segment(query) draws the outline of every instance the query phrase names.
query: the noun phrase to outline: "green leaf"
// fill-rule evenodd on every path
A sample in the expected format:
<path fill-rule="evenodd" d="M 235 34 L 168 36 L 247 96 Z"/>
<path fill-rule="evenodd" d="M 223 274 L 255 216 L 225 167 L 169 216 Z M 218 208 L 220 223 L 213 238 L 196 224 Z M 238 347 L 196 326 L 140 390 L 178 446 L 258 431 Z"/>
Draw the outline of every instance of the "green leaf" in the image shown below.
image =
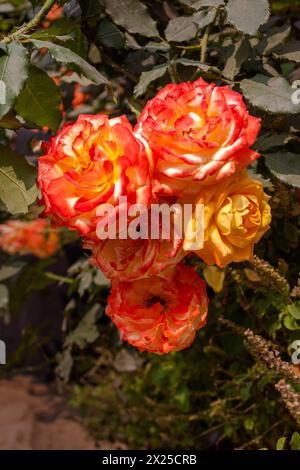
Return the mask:
<path fill-rule="evenodd" d="M 98 22 L 95 34 L 94 39 L 95 44 L 99 44 L 107 47 L 111 47 L 116 49 L 120 49 L 124 48 L 125 41 L 123 33 L 109 20 L 107 18 L 103 18 Z"/>
<path fill-rule="evenodd" d="M 197 35 L 198 28 L 197 27 L 196 20 L 195 16 L 199 14 L 196 13 L 195 15 L 178 17 L 170 20 L 167 27 L 165 31 L 165 36 L 168 41 L 185 41 L 189 40 L 193 38 Z"/>
<path fill-rule="evenodd" d="M 36 200 L 38 193 L 38 189 L 36 183 L 36 168 L 29 164 L 23 156 L 19 155 L 7 147 L 0 145 L 0 197 L 9 212 L 13 214 L 26 213 L 28 210 L 28 206 Z"/>
<path fill-rule="evenodd" d="M 17 266 L 13 266 L 5 265 L 0 268 L 0 282 L 1 282 L 10 278 L 17 274 L 22 268 L 25 265 L 21 263 Z"/>
<path fill-rule="evenodd" d="M 25 126 L 24 125 L 24 124 L 17 119 L 13 112 L 8 112 L 7 114 L 0 119 L 0 128 L 5 129 L 19 129 Z"/>
<path fill-rule="evenodd" d="M 38 30 L 30 35 L 30 38 L 37 39 L 45 40 L 49 40 L 57 38 L 60 40 L 64 40 L 72 38 L 70 35 L 76 30 L 79 25 L 74 25 L 74 21 L 63 17 L 56 20 L 55 22 L 45 29 Z"/>
<path fill-rule="evenodd" d="M 283 322 L 285 327 L 289 330 L 292 331 L 300 330 L 300 326 L 294 318 L 290 315 L 286 315 L 284 318 Z"/>
<path fill-rule="evenodd" d="M 294 91 L 285 78 L 281 77 L 272 77 L 272 78 L 259 74 L 252 78 L 243 80 L 242 79 L 240 86 L 246 98 L 252 105 L 270 113 L 279 114 L 295 114 L 300 112 L 300 104 L 293 104 L 292 97 Z"/>
<path fill-rule="evenodd" d="M 291 137 L 290 134 L 286 133 L 278 133 L 280 132 L 276 133 L 277 134 L 271 133 L 261 134 L 257 139 L 254 145 L 254 149 L 261 153 L 267 153 L 279 147 L 284 147 L 288 142 Z"/>
<path fill-rule="evenodd" d="M 292 451 L 293 450 L 300 450 L 300 434 L 298 432 L 294 432 L 296 433 L 293 433 L 290 443 Z"/>
<path fill-rule="evenodd" d="M 186 66 L 198 67 L 199 68 L 204 65 L 205 69 L 207 66 L 207 71 L 209 68 L 209 66 L 205 64 L 201 64 L 200 61 L 190 59 L 186 58 L 181 58 L 177 59 L 173 62 Z"/>
<path fill-rule="evenodd" d="M 267 22 L 270 14 L 269 6 L 269 2 L 266 0 L 229 0 L 226 6 L 227 16 L 229 22 L 237 29 L 241 31 L 246 34 L 253 35 L 257 33 L 259 26 Z"/>
<path fill-rule="evenodd" d="M 228 58 L 225 64 L 224 70 L 223 71 L 223 75 L 231 80 L 234 80 L 235 76 L 238 74 L 243 63 L 250 57 L 252 50 L 250 43 L 248 38 L 243 38 L 234 44 L 230 45 L 228 51 Z"/>
<path fill-rule="evenodd" d="M 38 291 L 43 289 L 51 283 L 52 281 L 47 278 L 45 274 L 45 270 L 49 264 L 53 263 L 53 259 L 49 258 L 45 259 L 38 259 L 33 263 L 26 263 L 23 268 L 16 280 L 12 283 L 10 283 L 10 303 L 9 308 L 10 312 L 15 313 L 19 312 L 20 309 L 26 300 L 30 292 Z"/>
<path fill-rule="evenodd" d="M 28 58 L 26 49 L 17 42 L 13 42 L 8 45 L 7 51 L 8 53 L 1 56 L 0 59 L 0 118 L 2 118 L 11 108 L 14 104 L 17 97 L 23 87 L 28 75 Z"/>
<path fill-rule="evenodd" d="M 145 44 L 144 48 L 149 51 L 154 52 L 159 51 L 166 52 L 171 49 L 169 48 L 171 47 L 169 43 L 163 40 L 160 42 L 150 41 L 149 43 Z"/>
<path fill-rule="evenodd" d="M 83 296 L 86 291 L 90 288 L 93 281 L 92 271 L 83 271 L 78 277 L 80 280 L 78 288 L 78 292 L 81 298 Z"/>
<path fill-rule="evenodd" d="M 300 320 L 300 303 L 294 303 L 289 305 L 288 305 L 287 309 L 288 311 L 296 320 Z"/>
<path fill-rule="evenodd" d="M 243 423 L 244 426 L 247 431 L 253 431 L 255 424 L 255 419 L 254 421 L 253 417 L 249 417 L 245 419 Z"/>
<path fill-rule="evenodd" d="M 95 304 L 86 314 L 75 329 L 75 330 L 70 333 L 66 340 L 66 346 L 71 346 L 75 344 L 82 349 L 87 343 L 92 343 L 98 338 L 99 334 L 96 324 L 96 322 L 98 315 L 101 310 L 101 306 L 99 304 Z"/>
<path fill-rule="evenodd" d="M 82 17 L 86 23 L 93 28 L 96 24 L 101 16 L 103 12 L 103 10 L 102 1 L 98 0 L 79 0 L 79 4 L 82 12 Z"/>
<path fill-rule="evenodd" d="M 287 438 L 286 437 L 282 437 L 278 439 L 276 446 L 276 450 L 284 450 L 284 449 L 286 442 Z"/>
<path fill-rule="evenodd" d="M 56 373 L 59 378 L 62 382 L 66 384 L 69 380 L 71 372 L 73 367 L 74 361 L 72 357 L 71 351 L 72 347 L 69 347 L 65 349 L 60 353 L 58 353 L 56 358 L 58 364 L 55 370 Z"/>
<path fill-rule="evenodd" d="M 199 0 L 198 3 L 198 5 L 201 5 L 201 7 L 205 6 L 218 7 L 224 5 L 224 0 Z"/>
<path fill-rule="evenodd" d="M 175 60 L 174 63 L 183 65 L 184 66 L 189 66 L 196 67 L 200 70 L 206 75 L 210 75 L 216 77 L 221 75 L 221 72 L 217 67 L 201 63 L 200 61 L 193 60 L 186 58 L 183 57 Z"/>
<path fill-rule="evenodd" d="M 205 27 L 212 22 L 215 16 L 215 10 L 210 10 L 208 11 L 201 11 L 197 12 L 190 16 L 183 16 L 175 18 L 170 20 L 166 29 L 165 32 L 166 39 L 169 41 L 177 42 L 190 40 L 196 36 L 199 30 Z"/>
<path fill-rule="evenodd" d="M 140 79 L 137 85 L 135 86 L 134 91 L 135 96 L 137 97 L 145 93 L 147 89 L 147 88 L 151 82 L 163 76 L 166 72 L 168 68 L 167 64 L 163 64 L 153 68 L 152 70 L 144 72 L 142 72 Z"/>
<path fill-rule="evenodd" d="M 297 188 L 300 188 L 300 154 L 295 154 L 288 152 L 277 152 L 265 155 L 265 163 L 268 168 L 274 176 L 284 183 Z"/>
<path fill-rule="evenodd" d="M 259 54 L 267 55 L 276 47 L 281 44 L 285 42 L 289 35 L 291 31 L 291 27 L 287 24 L 279 27 L 272 28 L 267 35 L 262 38 L 257 47 Z"/>
<path fill-rule="evenodd" d="M 299 63 L 300 61 L 300 41 L 298 41 L 294 40 L 285 44 L 283 44 L 275 48 L 272 52 L 272 53 L 275 58 L 287 60 L 293 62 Z"/>
<path fill-rule="evenodd" d="M 24 88 L 18 98 L 15 108 L 18 114 L 23 117 L 26 121 L 35 123 L 39 126 L 42 127 L 46 126 L 55 131 L 57 130 L 61 120 L 60 103 L 61 99 L 59 89 L 51 78 L 42 70 L 34 66 L 30 66 L 28 79 Z"/>
<path fill-rule="evenodd" d="M 31 42 L 39 49 L 43 48 L 47 48 L 54 59 L 64 64 L 74 64 L 78 66 L 83 74 L 95 84 L 109 84 L 109 80 L 90 64 L 75 53 L 69 49 L 59 45 L 53 43 L 48 41 L 43 41 L 30 38 Z"/>
<path fill-rule="evenodd" d="M 203 7 L 218 7 L 224 5 L 224 0 L 195 0 L 197 1 L 193 2 L 193 8 L 199 9 Z"/>
<path fill-rule="evenodd" d="M 3 284 L 0 284 L 0 309 L 7 307 L 9 300 L 9 291 L 7 287 Z"/>
<path fill-rule="evenodd" d="M 106 287 L 110 286 L 111 282 L 104 274 L 100 269 L 97 269 L 96 274 L 93 280 L 96 285 L 102 287 Z"/>
<path fill-rule="evenodd" d="M 189 6 L 195 10 L 199 10 L 200 8 L 209 6 L 210 7 L 218 7 L 222 5 L 224 5 L 224 0 L 180 0 L 180 3 L 184 4 L 188 6 Z"/>
<path fill-rule="evenodd" d="M 111 17 L 116 24 L 121 26 L 131 33 L 137 33 L 147 37 L 160 37 L 155 22 L 150 15 L 145 5 L 138 0 L 105 0 L 106 11 Z"/>
<path fill-rule="evenodd" d="M 70 19 L 64 18 L 60 18 L 53 23 L 49 28 L 38 31 L 30 35 L 30 39 L 35 39 L 39 40 L 50 41 L 59 44 L 63 42 L 63 46 L 81 57 L 85 57 L 87 50 L 87 41 L 81 30 L 80 24 L 77 23 Z M 23 35 L 24 39 L 28 39 L 28 35 Z"/>

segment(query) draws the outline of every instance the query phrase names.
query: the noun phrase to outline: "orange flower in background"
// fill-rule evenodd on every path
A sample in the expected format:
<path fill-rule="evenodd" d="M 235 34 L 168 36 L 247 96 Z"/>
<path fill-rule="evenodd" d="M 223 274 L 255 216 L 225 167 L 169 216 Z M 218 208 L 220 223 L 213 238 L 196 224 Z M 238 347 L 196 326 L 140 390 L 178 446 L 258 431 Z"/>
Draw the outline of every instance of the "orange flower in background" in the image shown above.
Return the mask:
<path fill-rule="evenodd" d="M 45 20 L 42 26 L 45 30 L 46 29 L 50 26 L 51 22 L 52 22 L 58 19 L 63 15 L 64 7 L 59 7 L 59 6 L 56 2 L 48 13 L 46 17 L 46 22 Z"/>
<path fill-rule="evenodd" d="M 185 254 L 182 248 L 182 240 L 160 240 L 142 239 L 134 240 L 130 239 L 122 240 L 111 240 L 110 239 L 100 242 L 87 242 L 84 247 L 92 250 L 91 262 L 102 270 L 105 275 L 110 279 L 116 278 L 121 281 L 127 280 L 128 281 L 147 276 L 155 275 L 168 268 L 176 265 L 182 260 Z"/>
<path fill-rule="evenodd" d="M 178 84 L 170 84 L 160 90 L 154 98 L 147 103 L 138 120 L 135 132 L 147 139 L 156 163 L 156 169 L 154 175 L 156 182 L 156 191 L 172 195 L 180 195 L 199 191 L 199 184 L 205 185 L 213 183 L 233 174 L 260 156 L 249 147 L 254 143 L 260 128 L 260 119 L 249 114 L 243 101 L 242 95 L 226 87 L 220 87 L 200 80 Z"/>
<path fill-rule="evenodd" d="M 54 21 L 62 16 L 64 8 L 63 6 L 61 7 L 56 3 L 55 3 L 47 15 L 46 19 L 47 18 L 50 21 Z"/>
<path fill-rule="evenodd" d="M 51 216 L 56 224 L 65 225 L 72 229 L 76 229 L 84 235 L 94 231 L 97 222 L 96 213 L 97 208 L 103 204 L 108 203 L 118 207 L 119 196 L 126 196 L 128 205 L 136 203 L 147 205 L 151 198 L 151 183 L 149 163 L 144 144 L 133 135 L 131 125 L 125 116 L 120 117 L 109 120 L 105 114 L 97 115 L 80 115 L 74 124 L 65 125 L 61 131 L 44 147 L 46 152 L 38 161 L 38 181 L 46 208 L 44 213 Z"/>
<path fill-rule="evenodd" d="M 240 173 L 222 180 L 218 185 L 207 187 L 198 194 L 193 202 L 197 204 L 204 204 L 204 247 L 195 253 L 210 266 L 214 264 L 224 268 L 228 263 L 249 260 L 253 255 L 254 244 L 259 241 L 269 228 L 271 221 L 271 213 L 268 201 L 270 197 L 264 193 L 262 184 L 257 180 L 248 177 L 246 169 Z M 189 242 L 184 241 L 184 249 L 189 249 Z"/>
<path fill-rule="evenodd" d="M 122 338 L 140 350 L 161 354 L 165 354 L 174 351 L 179 351 L 191 345 L 195 338 L 196 332 L 205 325 L 207 313 L 208 303 L 205 286 L 205 282 L 201 279 L 193 268 L 179 264 L 169 279 L 155 276 L 130 282 L 113 281 L 111 294 L 109 298 L 106 313 L 120 330 Z"/>
<path fill-rule="evenodd" d="M 80 84 L 76 83 L 74 87 L 74 93 L 72 101 L 72 109 L 75 109 L 83 104 L 88 100 L 89 96 L 86 92 L 85 94 L 81 89 L 82 88 Z"/>
<path fill-rule="evenodd" d="M 4 251 L 10 254 L 18 254 L 23 255 L 32 254 L 39 258 L 46 258 L 51 256 L 57 252 L 59 248 L 59 238 L 58 234 L 55 230 L 51 229 L 46 221 L 38 219 L 33 221 L 24 221 L 12 220 L 0 225 L 0 248 Z"/>

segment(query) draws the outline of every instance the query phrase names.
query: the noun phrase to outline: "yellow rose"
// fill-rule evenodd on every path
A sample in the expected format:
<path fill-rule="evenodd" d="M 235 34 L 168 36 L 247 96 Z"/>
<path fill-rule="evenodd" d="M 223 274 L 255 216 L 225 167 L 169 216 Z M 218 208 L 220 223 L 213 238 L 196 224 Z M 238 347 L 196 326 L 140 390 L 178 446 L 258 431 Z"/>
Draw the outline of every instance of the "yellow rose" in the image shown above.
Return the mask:
<path fill-rule="evenodd" d="M 204 240 L 203 247 L 195 252 L 203 261 L 209 265 L 215 264 L 221 268 L 232 262 L 239 262 L 250 259 L 253 255 L 254 244 L 259 241 L 264 234 L 269 228 L 271 217 L 270 207 L 268 203 L 270 197 L 264 193 L 262 184 L 257 180 L 249 178 L 245 170 L 231 177 L 225 178 L 217 184 L 202 190 L 193 201 L 193 204 L 204 204 Z M 185 239 L 183 247 L 187 252 L 191 250 L 191 240 Z M 189 202 L 185 199 L 182 203 Z"/>

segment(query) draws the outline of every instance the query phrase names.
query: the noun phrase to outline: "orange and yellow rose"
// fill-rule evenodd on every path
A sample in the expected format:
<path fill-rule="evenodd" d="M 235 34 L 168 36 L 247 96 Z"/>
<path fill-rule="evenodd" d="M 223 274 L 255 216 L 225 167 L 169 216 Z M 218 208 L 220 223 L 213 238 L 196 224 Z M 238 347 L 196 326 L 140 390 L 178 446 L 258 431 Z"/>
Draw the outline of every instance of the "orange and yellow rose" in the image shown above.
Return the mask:
<path fill-rule="evenodd" d="M 0 225 L 0 248 L 4 251 L 10 254 L 16 254 L 23 255 L 32 254 L 39 258 L 46 258 L 52 256 L 59 248 L 59 237 L 57 232 L 49 227 L 46 221 L 39 219 L 40 220 L 28 221 L 11 220 Z"/>
<path fill-rule="evenodd" d="M 207 313 L 208 303 L 204 281 L 200 279 L 198 275 L 193 268 L 179 264 L 169 279 L 155 276 L 130 282 L 113 281 L 111 294 L 109 298 L 106 313 L 120 330 L 122 338 L 140 350 L 161 354 L 165 354 L 174 351 L 179 351 L 190 346 L 194 339 L 197 331 L 205 325 Z"/>
<path fill-rule="evenodd" d="M 160 240 L 143 239 L 133 240 L 129 238 L 124 240 L 119 239 L 115 240 L 108 239 L 101 242 L 87 241 L 85 247 L 92 250 L 91 262 L 102 270 L 105 275 L 110 279 L 116 278 L 122 281 L 129 281 L 143 277 L 147 277 L 155 275 L 162 272 L 167 268 L 173 267 L 181 261 L 185 255 L 182 246 L 182 240 L 178 240 L 158 239 Z"/>
<path fill-rule="evenodd" d="M 193 204 L 204 204 L 204 246 L 195 253 L 207 264 L 211 265 L 215 264 L 220 267 L 225 267 L 228 263 L 249 260 L 253 255 L 254 244 L 258 242 L 269 228 L 271 220 L 271 213 L 268 201 L 270 197 L 264 193 L 262 183 L 255 179 L 249 178 L 245 169 L 244 171 L 233 176 L 224 179 L 214 186 L 210 186 L 200 191 L 193 201 Z M 183 245 L 184 249 L 189 250 L 190 241 L 185 240 Z"/>
<path fill-rule="evenodd" d="M 44 148 L 46 153 L 38 159 L 38 182 L 42 192 L 46 215 L 51 215 L 56 224 L 65 225 L 71 229 L 77 229 L 83 236 L 95 231 L 96 221 L 96 210 L 101 204 L 108 203 L 118 207 L 120 196 L 127 196 L 129 206 L 134 203 L 147 205 L 151 198 L 151 182 L 149 161 L 144 144 L 133 135 L 131 125 L 125 116 L 110 119 L 105 115 L 80 115 L 75 123 L 66 125 Z"/>
<path fill-rule="evenodd" d="M 199 191 L 200 185 L 216 183 L 223 178 L 231 175 L 259 157 L 259 154 L 250 149 L 254 142 L 260 129 L 260 119 L 250 115 L 240 94 L 227 87 L 214 86 L 200 79 L 193 82 L 189 82 L 178 84 L 169 84 L 157 93 L 155 97 L 147 103 L 138 120 L 135 133 L 144 137 L 147 141 L 153 153 L 153 157 L 156 165 L 154 174 L 155 190 L 160 193 L 175 195 L 183 195 L 189 192 Z"/>

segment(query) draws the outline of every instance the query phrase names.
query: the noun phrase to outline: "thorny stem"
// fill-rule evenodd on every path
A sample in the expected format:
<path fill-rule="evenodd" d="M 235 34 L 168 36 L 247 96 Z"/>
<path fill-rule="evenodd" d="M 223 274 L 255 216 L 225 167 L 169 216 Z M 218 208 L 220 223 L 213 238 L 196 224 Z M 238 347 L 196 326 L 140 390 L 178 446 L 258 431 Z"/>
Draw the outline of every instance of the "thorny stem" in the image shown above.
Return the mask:
<path fill-rule="evenodd" d="M 18 36 L 25 34 L 29 32 L 39 26 L 40 23 L 52 8 L 56 1 L 57 0 L 47 0 L 44 4 L 33 19 L 26 24 L 24 25 L 16 31 L 7 36 L 3 39 L 0 42 L 7 44 L 8 44 L 19 37 Z"/>
<path fill-rule="evenodd" d="M 73 279 L 67 278 L 56 274 L 54 273 L 49 272 L 45 272 L 45 276 L 50 279 L 61 282 L 69 284 L 72 284 L 76 281 Z"/>
<path fill-rule="evenodd" d="M 211 25 L 215 22 L 219 12 L 219 9 L 216 9 L 215 15 L 211 23 L 206 27 L 203 37 L 201 41 L 200 50 L 200 63 L 202 63 L 202 64 L 206 62 L 207 49 L 209 37 L 211 29 Z"/>
<path fill-rule="evenodd" d="M 201 42 L 200 57 L 200 63 L 205 63 L 206 61 L 206 57 L 208 41 L 211 28 L 211 24 L 209 24 L 206 28 Z"/>

